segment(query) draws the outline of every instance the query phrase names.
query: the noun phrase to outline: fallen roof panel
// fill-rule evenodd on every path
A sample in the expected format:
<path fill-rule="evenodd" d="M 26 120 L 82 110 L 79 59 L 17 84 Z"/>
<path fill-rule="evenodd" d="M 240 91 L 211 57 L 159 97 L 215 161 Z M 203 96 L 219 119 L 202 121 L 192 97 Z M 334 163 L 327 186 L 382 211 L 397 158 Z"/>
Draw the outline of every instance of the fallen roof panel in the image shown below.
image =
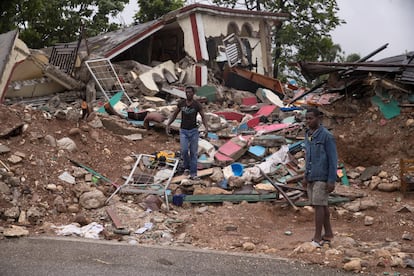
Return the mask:
<path fill-rule="evenodd" d="M 114 31 L 92 37 L 87 39 L 87 44 L 92 54 L 103 57 L 112 58 L 133 46 L 164 26 L 163 22 L 158 20 L 154 20 L 145 23 L 128 27 Z M 83 43 L 80 50 L 86 51 L 86 47 Z"/>

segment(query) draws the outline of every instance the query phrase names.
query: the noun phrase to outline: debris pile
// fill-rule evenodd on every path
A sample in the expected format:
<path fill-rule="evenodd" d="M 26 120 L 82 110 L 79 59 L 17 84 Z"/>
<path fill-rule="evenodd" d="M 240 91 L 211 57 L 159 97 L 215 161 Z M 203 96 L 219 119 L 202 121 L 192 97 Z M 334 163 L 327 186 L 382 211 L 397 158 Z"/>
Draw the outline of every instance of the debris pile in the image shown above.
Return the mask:
<path fill-rule="evenodd" d="M 268 66 L 264 36 L 267 28 L 242 24 L 240 36 L 218 34 L 207 28 L 203 33 L 211 35 L 206 44 L 183 45 L 189 35 L 178 27 L 182 19 L 176 12 L 161 20 L 113 32 L 89 39 L 92 53 L 85 52 L 84 46 L 65 45 L 79 54 L 81 64 L 57 62 L 60 48 L 56 46 L 51 53 L 31 50 L 18 41 L 16 32 L 4 33 L 2 38 L 12 38 L 6 54 L 15 57 L 15 64 L 6 64 L 0 88 L 5 104 L 0 106 L 0 232 L 2 238 L 42 234 L 73 235 L 91 238 L 116 239 L 123 242 L 205 247 L 225 250 L 259 252 L 297 258 L 322 264 L 328 263 L 350 271 L 378 271 L 413 269 L 412 228 L 414 224 L 410 197 L 414 189 L 414 128 L 412 67 L 413 53 L 376 62 L 367 62 L 371 55 L 353 64 L 323 64 L 301 63 L 304 76 L 313 79 L 329 72 L 329 78 L 311 89 L 298 86 L 294 80 L 284 83 L 261 72 L 246 70 Z M 324 124 L 335 135 L 339 156 L 337 187 L 329 199 L 334 219 L 335 238 L 330 247 L 317 249 L 309 245 L 313 211 L 308 205 L 306 193 L 301 184 L 304 174 L 304 118 L 306 106 L 316 105 L 325 113 Z M 200 128 L 205 137 L 199 140 L 198 179 L 190 179 L 185 175 L 179 153 L 179 118 L 172 123 L 173 137 L 168 137 L 164 132 L 167 121 L 178 100 L 185 98 L 184 87 L 189 84 L 196 86 L 196 98 L 204 105 L 210 131 Z M 212 17 L 227 24 L 230 19 L 218 17 L 233 11 L 211 9 Z M 82 118 L 81 100 L 86 101 L 93 112 Z M 137 52 L 146 53 L 138 56 L 143 63 L 125 58 Z M 208 9 L 197 4 L 190 8 L 202 13 Z M 177 45 L 171 42 L 169 32 L 175 35 Z M 10 68 L 28 75 L 11 74 Z M 285 19 L 272 14 L 266 14 L 275 20 Z M 152 37 L 148 41 L 141 37 L 143 33 Z M 153 52 L 144 51 L 151 44 Z M 168 31 L 157 31 L 168 25 Z"/>

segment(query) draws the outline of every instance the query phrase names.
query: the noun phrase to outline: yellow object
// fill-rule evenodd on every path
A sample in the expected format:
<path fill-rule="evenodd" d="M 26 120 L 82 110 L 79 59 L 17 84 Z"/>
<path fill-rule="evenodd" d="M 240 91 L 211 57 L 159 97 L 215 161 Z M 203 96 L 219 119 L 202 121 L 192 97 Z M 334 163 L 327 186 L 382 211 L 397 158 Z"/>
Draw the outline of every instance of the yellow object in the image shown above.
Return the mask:
<path fill-rule="evenodd" d="M 174 161 L 171 159 L 175 158 L 175 153 L 171 151 L 159 151 L 154 154 L 155 156 L 155 158 L 151 158 L 151 161 L 156 161 L 172 163 Z"/>

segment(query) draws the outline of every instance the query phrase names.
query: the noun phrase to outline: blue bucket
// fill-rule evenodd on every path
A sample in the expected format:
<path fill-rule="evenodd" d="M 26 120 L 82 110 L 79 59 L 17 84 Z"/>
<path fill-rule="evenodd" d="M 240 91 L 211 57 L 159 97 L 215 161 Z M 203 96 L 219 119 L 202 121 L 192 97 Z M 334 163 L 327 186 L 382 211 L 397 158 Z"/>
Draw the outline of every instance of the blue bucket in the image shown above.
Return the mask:
<path fill-rule="evenodd" d="M 174 205 L 178 206 L 182 206 L 184 201 L 184 199 L 186 195 L 184 194 L 177 194 L 179 195 L 174 195 L 172 201 Z"/>
<path fill-rule="evenodd" d="M 239 163 L 232 163 L 231 166 L 234 176 L 242 176 L 243 174 L 243 164 Z"/>

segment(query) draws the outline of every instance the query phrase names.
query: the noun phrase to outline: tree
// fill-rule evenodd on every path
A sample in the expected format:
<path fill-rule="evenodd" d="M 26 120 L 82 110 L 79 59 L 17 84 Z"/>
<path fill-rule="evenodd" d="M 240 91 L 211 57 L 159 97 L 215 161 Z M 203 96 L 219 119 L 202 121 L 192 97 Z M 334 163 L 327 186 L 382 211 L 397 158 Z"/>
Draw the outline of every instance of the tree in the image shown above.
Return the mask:
<path fill-rule="evenodd" d="M 333 43 L 330 34 L 331 31 L 344 22 L 336 15 L 338 8 L 336 0 L 245 0 L 244 4 L 247 9 L 252 10 L 268 11 L 278 13 L 286 13 L 290 14 L 290 18 L 280 26 L 274 27 L 273 44 L 274 70 L 273 75 L 282 79 L 291 75 L 296 78 L 298 78 L 297 68 L 289 68 L 288 64 L 299 61 L 334 61 L 342 52 L 340 46 Z M 212 0 L 218 5 L 223 5 L 229 7 L 235 8 L 237 4 L 237 0 Z"/>
<path fill-rule="evenodd" d="M 361 56 L 359 54 L 355 53 L 350 53 L 352 54 L 347 55 L 345 59 L 345 62 L 356 62 L 361 59 Z"/>
<path fill-rule="evenodd" d="M 140 8 L 138 12 L 134 17 L 135 20 L 140 23 L 147 22 L 158 18 L 169 12 L 183 7 L 185 2 L 184 0 L 154 0 L 150 1 L 146 0 L 137 0 L 139 7 Z"/>
<path fill-rule="evenodd" d="M 78 39 L 80 32 L 80 26 L 83 24 L 86 30 L 86 36 L 93 36 L 105 32 L 117 29 L 120 25 L 109 22 L 109 16 L 116 16 L 130 0 L 11 0 L 0 2 L 0 14 L 2 19 L 0 22 L 0 32 L 3 33 L 15 29 L 19 29 L 20 33 L 20 38 L 31 48 L 40 48 L 53 45 L 59 42 L 63 43 L 75 41 Z"/>

